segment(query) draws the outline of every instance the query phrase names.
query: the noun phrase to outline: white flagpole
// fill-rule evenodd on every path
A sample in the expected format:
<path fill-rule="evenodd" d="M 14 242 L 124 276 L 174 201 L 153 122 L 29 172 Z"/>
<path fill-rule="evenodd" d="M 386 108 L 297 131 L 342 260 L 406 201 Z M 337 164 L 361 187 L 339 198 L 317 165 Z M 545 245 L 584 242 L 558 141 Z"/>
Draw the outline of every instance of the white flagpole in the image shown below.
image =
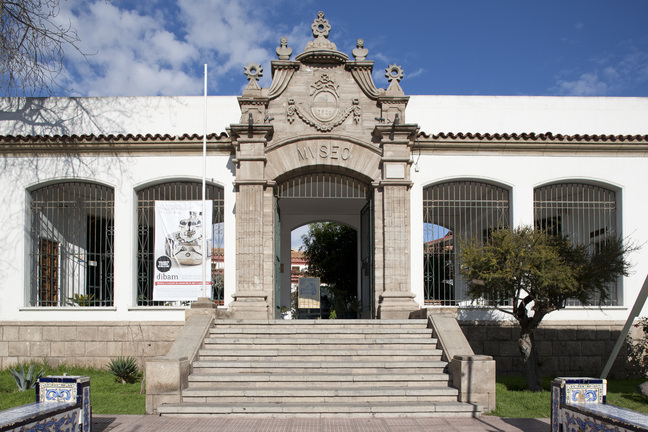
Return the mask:
<path fill-rule="evenodd" d="M 206 228 L 208 224 L 211 228 L 211 220 L 207 221 L 205 218 L 207 213 L 206 208 L 206 147 L 207 125 L 207 64 L 204 64 L 204 112 L 203 151 L 203 165 L 202 188 L 202 237 L 202 250 L 203 254 L 202 277 L 202 293 L 204 298 L 211 298 L 211 293 L 207 296 L 207 286 L 206 281 L 207 273 L 206 268 L 208 258 L 211 271 L 211 254 L 207 251 L 206 232 Z"/>

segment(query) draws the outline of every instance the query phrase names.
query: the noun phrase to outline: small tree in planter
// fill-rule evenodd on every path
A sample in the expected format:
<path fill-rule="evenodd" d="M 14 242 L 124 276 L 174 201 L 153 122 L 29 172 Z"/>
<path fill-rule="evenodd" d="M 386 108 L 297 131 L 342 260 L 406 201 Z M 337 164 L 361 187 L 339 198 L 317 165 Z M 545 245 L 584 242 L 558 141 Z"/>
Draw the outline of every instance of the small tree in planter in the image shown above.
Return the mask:
<path fill-rule="evenodd" d="M 621 276 L 628 274 L 629 264 L 626 259 L 627 253 L 637 248 L 626 245 L 621 239 L 609 238 L 591 253 L 588 245 L 574 245 L 570 240 L 528 227 L 522 227 L 511 231 L 504 229 L 494 231 L 485 244 L 475 241 L 464 242 L 459 253 L 461 275 L 467 280 L 469 294 L 474 299 L 488 299 L 502 312 L 512 315 L 521 327 L 518 341 L 519 351 L 524 360 L 527 389 L 540 392 L 539 356 L 534 339 L 534 332 L 546 315 L 554 311 L 564 308 L 568 299 L 576 299 L 586 304 L 597 295 L 601 303 L 609 299 L 609 286 Z"/>

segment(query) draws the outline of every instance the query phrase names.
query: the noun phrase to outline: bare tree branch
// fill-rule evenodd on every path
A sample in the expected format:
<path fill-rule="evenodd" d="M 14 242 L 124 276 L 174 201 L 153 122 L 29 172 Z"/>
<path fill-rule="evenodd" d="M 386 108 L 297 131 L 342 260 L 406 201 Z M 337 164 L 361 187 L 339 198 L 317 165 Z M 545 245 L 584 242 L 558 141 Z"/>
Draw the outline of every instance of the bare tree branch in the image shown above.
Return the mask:
<path fill-rule="evenodd" d="M 80 40 L 74 27 L 69 23 L 65 25 L 58 24 L 56 18 L 60 11 L 59 0 L 0 0 L 0 90 L 4 96 L 42 96 L 55 94 L 57 90 L 64 90 L 59 81 L 65 65 L 65 49 L 70 47 L 84 55 L 77 46 Z"/>

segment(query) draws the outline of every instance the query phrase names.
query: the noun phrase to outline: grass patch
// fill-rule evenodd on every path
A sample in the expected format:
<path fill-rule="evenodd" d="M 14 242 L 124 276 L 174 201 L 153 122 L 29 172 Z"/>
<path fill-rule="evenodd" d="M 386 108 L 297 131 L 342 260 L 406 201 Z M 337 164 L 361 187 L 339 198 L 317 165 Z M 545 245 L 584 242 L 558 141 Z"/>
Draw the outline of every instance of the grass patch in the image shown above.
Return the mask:
<path fill-rule="evenodd" d="M 116 381 L 115 377 L 106 370 L 73 366 L 61 366 L 54 368 L 39 363 L 37 367 L 45 367 L 45 375 L 82 375 L 90 377 L 91 387 L 91 401 L 93 413 L 98 414 L 145 414 L 145 394 L 140 394 L 141 386 L 141 381 L 130 384 L 122 384 Z M 0 372 L 0 410 L 33 402 L 35 401 L 35 389 L 20 392 L 11 374 L 7 368 Z"/>
<path fill-rule="evenodd" d="M 494 416 L 516 418 L 549 418 L 551 410 L 551 396 L 550 389 L 552 378 L 546 378 L 542 380 L 543 391 L 539 392 L 531 392 L 526 389 L 526 383 L 524 378 L 520 376 L 505 376 L 497 378 L 496 387 L 496 409 L 487 414 Z M 640 379 L 630 379 L 624 380 L 608 379 L 607 403 L 641 412 L 648 413 L 648 399 L 637 392 L 637 386 L 646 380 Z"/>

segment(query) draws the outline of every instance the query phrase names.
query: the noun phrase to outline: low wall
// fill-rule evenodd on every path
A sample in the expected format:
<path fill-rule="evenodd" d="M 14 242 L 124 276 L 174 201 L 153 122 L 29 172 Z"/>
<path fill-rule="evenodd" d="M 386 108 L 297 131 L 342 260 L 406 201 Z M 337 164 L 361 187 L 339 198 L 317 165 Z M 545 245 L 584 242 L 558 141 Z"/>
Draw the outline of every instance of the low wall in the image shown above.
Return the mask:
<path fill-rule="evenodd" d="M 534 334 L 540 357 L 542 375 L 555 376 L 599 376 L 606 363 L 623 327 L 624 322 L 553 322 L 549 321 L 541 324 Z M 519 325 L 511 323 L 479 321 L 464 321 L 459 323 L 475 353 L 491 356 L 496 359 L 497 375 L 520 374 L 524 372 L 522 359 L 518 349 Z M 618 356 L 610 373 L 610 377 L 624 378 L 637 373 L 625 359 L 626 350 L 622 349 Z"/>
<path fill-rule="evenodd" d="M 148 358 L 166 355 L 185 322 L 62 322 L 58 323 L 42 322 L 0 322 L 0 369 L 20 363 L 32 361 L 46 361 L 50 365 L 55 367 L 61 364 L 88 366 L 100 368 L 106 366 L 112 358 L 120 356 L 132 356 L 140 363 Z"/>
<path fill-rule="evenodd" d="M 98 367 L 105 367 L 111 358 L 122 356 L 134 356 L 138 362 L 167 354 L 185 322 L 66 322 L 56 323 L 34 322 L 0 322 L 0 369 L 22 362 L 47 360 L 50 365 L 69 364 Z M 543 374 L 555 376 L 599 376 L 625 323 L 559 322 L 542 323 L 536 334 Z M 496 361 L 498 375 L 519 374 L 524 370 L 517 343 L 519 327 L 511 323 L 478 321 L 464 321 L 459 323 L 475 354 L 492 356 Z M 623 349 L 610 373 L 610 377 L 624 377 L 635 372 L 626 361 Z"/>

